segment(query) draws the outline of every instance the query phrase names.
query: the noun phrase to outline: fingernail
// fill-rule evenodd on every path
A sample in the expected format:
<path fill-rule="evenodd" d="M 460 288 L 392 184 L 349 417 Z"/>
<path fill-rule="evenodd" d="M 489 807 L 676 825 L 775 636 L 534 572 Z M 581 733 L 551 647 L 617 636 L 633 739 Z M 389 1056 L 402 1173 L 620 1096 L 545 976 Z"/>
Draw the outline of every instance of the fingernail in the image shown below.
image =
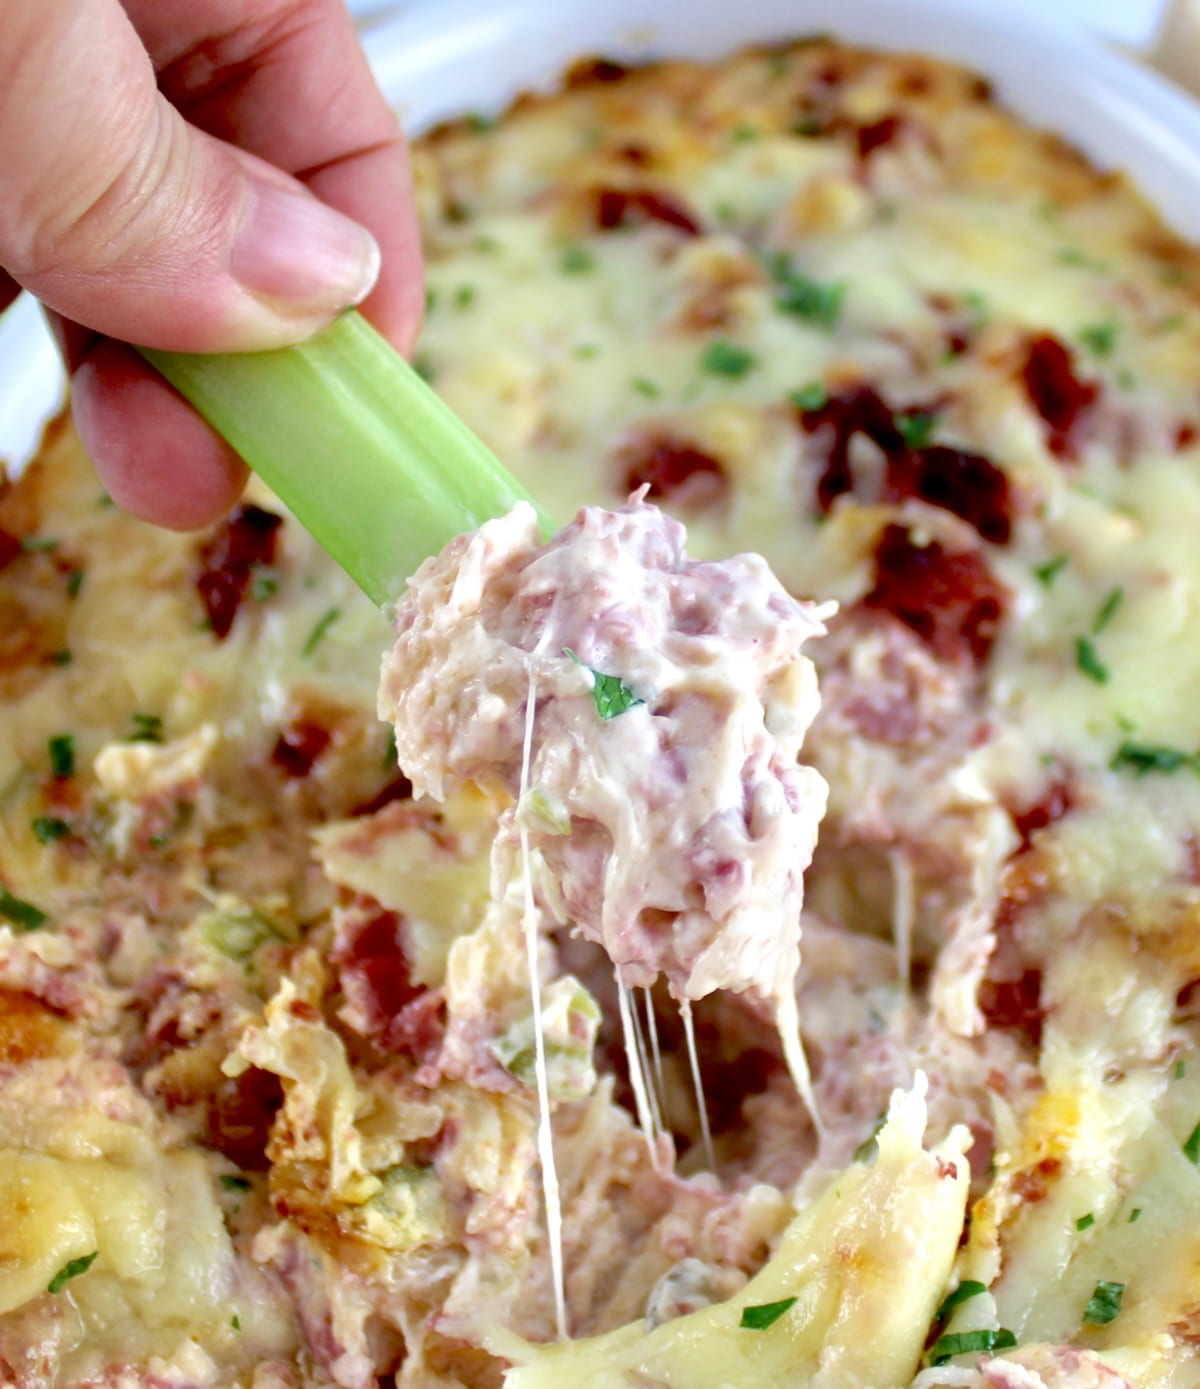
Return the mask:
<path fill-rule="evenodd" d="M 309 194 L 257 180 L 252 183 L 247 218 L 232 247 L 230 269 L 239 283 L 253 294 L 285 306 L 312 311 L 343 309 L 359 302 L 373 287 L 379 271 L 380 253 L 374 238 L 364 228 Z"/>

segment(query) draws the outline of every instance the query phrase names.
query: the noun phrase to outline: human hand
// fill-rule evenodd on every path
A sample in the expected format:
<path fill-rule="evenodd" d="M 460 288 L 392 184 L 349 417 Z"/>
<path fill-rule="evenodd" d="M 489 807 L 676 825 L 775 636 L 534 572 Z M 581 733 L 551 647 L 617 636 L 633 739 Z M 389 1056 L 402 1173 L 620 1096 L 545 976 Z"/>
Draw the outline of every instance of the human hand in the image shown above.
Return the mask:
<path fill-rule="evenodd" d="M 228 510 L 244 484 L 245 466 L 127 343 L 188 352 L 250 351 L 299 342 L 354 302 L 402 352 L 413 344 L 423 303 L 420 254 L 403 137 L 367 66 L 342 0 L 0 0 L 0 310 L 24 287 L 46 305 L 72 380 L 72 405 L 79 432 L 115 502 L 138 516 L 181 529 L 207 524 Z"/>

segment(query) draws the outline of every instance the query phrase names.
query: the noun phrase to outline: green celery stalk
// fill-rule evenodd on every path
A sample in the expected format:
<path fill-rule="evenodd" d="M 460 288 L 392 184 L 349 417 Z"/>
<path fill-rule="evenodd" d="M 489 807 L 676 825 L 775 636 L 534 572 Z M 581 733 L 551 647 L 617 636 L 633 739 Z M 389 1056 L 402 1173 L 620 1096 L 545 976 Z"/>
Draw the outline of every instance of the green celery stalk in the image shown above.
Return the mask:
<path fill-rule="evenodd" d="M 457 536 L 531 498 L 495 457 L 358 312 L 350 311 L 310 341 L 280 350 L 238 355 L 196 355 L 138 349 L 230 444 L 378 606 L 393 603 L 418 565 Z M 549 535 L 554 524 L 539 510 L 543 532 Z"/>

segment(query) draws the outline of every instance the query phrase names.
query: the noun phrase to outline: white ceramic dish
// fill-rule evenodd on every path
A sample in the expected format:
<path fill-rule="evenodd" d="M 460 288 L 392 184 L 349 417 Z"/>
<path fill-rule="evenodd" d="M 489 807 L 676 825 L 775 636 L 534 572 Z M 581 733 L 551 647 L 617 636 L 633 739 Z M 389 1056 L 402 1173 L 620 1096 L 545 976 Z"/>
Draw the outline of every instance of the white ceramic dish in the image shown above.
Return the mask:
<path fill-rule="evenodd" d="M 599 54 L 631 60 L 667 55 L 711 57 L 747 44 L 818 32 L 892 49 L 923 50 L 968 64 L 991 78 L 1001 99 L 1025 118 L 1063 134 L 1103 166 L 1127 169 L 1172 226 L 1200 240 L 1200 106 L 1164 80 L 1071 26 L 1001 7 L 999 0 L 839 0 L 835 8 L 826 0 L 551 0 L 435 0 L 414 6 L 367 32 L 366 45 L 382 85 L 414 131 L 464 111 L 495 111 L 520 92 L 546 86 L 576 57 Z M 0 457 L 19 462 L 27 456 L 62 394 L 61 373 L 36 309 L 26 301 L 0 323 Z"/>

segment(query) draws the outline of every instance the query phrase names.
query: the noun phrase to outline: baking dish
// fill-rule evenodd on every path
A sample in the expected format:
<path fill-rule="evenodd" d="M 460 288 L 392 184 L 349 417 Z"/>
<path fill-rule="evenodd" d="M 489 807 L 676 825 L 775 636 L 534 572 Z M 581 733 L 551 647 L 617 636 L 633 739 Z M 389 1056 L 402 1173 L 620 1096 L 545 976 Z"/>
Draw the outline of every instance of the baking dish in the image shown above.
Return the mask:
<path fill-rule="evenodd" d="M 928 52 L 967 64 L 992 80 L 1002 101 L 1030 121 L 1065 136 L 1103 167 L 1125 169 L 1176 231 L 1200 238 L 1200 106 L 1155 73 L 1104 47 L 1095 36 L 983 0 L 841 0 L 834 14 L 823 0 L 764 0 L 733 6 L 721 0 L 607 0 L 601 5 L 575 6 L 556 0 L 440 0 L 415 6 L 368 31 L 364 42 L 381 85 L 412 132 L 466 111 L 497 111 L 521 91 L 550 86 L 573 59 L 596 52 L 631 61 L 659 56 L 712 57 L 740 46 L 821 32 L 880 47 Z M 36 446 L 42 425 L 61 400 L 61 369 L 35 304 L 23 297 L 0 323 L 0 457 L 19 467 Z"/>

